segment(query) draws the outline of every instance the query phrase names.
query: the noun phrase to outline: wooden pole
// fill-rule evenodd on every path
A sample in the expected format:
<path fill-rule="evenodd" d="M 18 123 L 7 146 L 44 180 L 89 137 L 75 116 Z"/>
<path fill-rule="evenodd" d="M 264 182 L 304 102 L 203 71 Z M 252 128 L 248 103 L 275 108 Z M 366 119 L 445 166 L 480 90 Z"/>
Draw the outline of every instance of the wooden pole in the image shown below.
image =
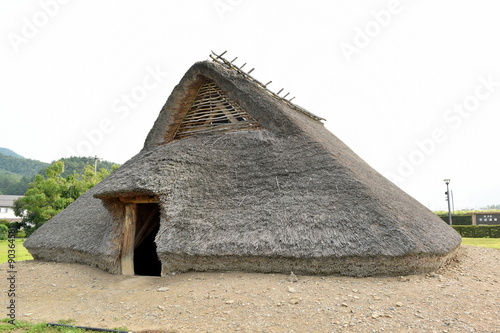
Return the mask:
<path fill-rule="evenodd" d="M 131 203 L 127 203 L 125 206 L 125 216 L 123 226 L 123 239 L 121 255 L 121 269 L 123 275 L 135 275 L 134 266 L 134 250 L 136 226 L 137 214 L 137 204 Z"/>

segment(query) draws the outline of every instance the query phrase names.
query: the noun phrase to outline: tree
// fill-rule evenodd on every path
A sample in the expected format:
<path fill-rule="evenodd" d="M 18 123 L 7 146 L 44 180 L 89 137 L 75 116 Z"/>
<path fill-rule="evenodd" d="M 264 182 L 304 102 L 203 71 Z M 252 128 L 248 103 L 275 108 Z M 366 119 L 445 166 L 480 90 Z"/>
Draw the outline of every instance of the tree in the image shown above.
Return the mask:
<path fill-rule="evenodd" d="M 69 198 L 65 197 L 61 195 L 66 188 L 66 180 L 60 176 L 64 169 L 64 163 L 59 161 L 50 165 L 46 170 L 46 177 L 40 175 L 36 175 L 33 182 L 30 185 L 24 197 L 19 199 L 14 202 L 14 210 L 16 215 L 22 217 L 25 223 L 33 225 L 36 229 L 46 221 L 54 216 L 73 201 Z"/>
<path fill-rule="evenodd" d="M 10 193 L 9 192 L 9 188 L 16 185 L 20 181 L 21 177 L 21 176 L 16 174 L 5 171 L 0 171 L 0 191 L 5 194 L 12 194 Z"/>
<path fill-rule="evenodd" d="M 6 240 L 9 235 L 9 227 L 8 227 L 4 224 L 0 224 L 0 240 Z"/>
<path fill-rule="evenodd" d="M 32 181 L 34 177 L 23 176 L 18 182 L 6 188 L 4 194 L 13 195 L 24 195 L 28 189 L 29 185 Z"/>
<path fill-rule="evenodd" d="M 64 171 L 61 176 L 66 177 L 75 173 L 75 172 L 80 175 L 84 173 L 87 167 L 92 166 L 92 171 L 98 161 L 99 170 L 103 168 L 109 171 L 113 171 L 117 166 L 115 163 L 103 160 L 98 159 L 95 157 L 76 157 L 72 156 L 67 158 L 61 158 L 60 161 L 63 161 L 65 166 Z M 38 172 L 43 175 L 45 174 L 45 168 Z"/>
<path fill-rule="evenodd" d="M 23 175 L 22 170 L 27 169 L 22 165 L 14 164 L 15 169 L 9 168 L 17 172 L 5 171 L 4 168 L 9 167 L 9 161 L 4 160 L 10 156 L 0 157 L 0 194 L 11 195 L 24 195 L 28 189 L 30 183 L 34 181 L 35 172 L 32 172 L 32 175 Z M 83 175 L 88 167 L 91 171 L 95 170 L 89 166 L 95 167 L 98 160 L 99 169 L 105 169 L 110 172 L 114 171 L 119 166 L 114 163 L 107 161 L 99 160 L 95 157 L 71 157 L 59 159 L 64 162 L 64 170 L 60 177 L 65 178 L 76 173 L 78 175 Z M 50 165 L 43 163 L 43 168 L 37 171 L 39 175 L 46 176 L 46 170 Z M 22 159 L 11 158 L 15 161 L 29 164 L 31 160 L 20 158 Z"/>
<path fill-rule="evenodd" d="M 92 165 L 87 165 L 84 170 L 82 174 L 78 174 L 76 171 L 72 174 L 66 177 L 67 184 L 69 185 L 67 190 L 68 192 L 64 194 L 69 198 L 73 198 L 75 200 L 81 195 L 90 189 L 109 175 L 110 173 L 118 168 L 118 166 L 113 167 L 111 172 L 108 170 L 103 168 L 98 171 L 96 171 Z"/>
<path fill-rule="evenodd" d="M 6 240 L 8 237 L 9 229 L 6 225 L 2 224 L 0 224 L 0 240 Z"/>
<path fill-rule="evenodd" d="M 14 202 L 14 210 L 16 215 L 23 218 L 22 224 L 27 230 L 27 234 L 29 234 L 41 226 L 45 222 L 56 215 L 84 193 L 110 174 L 110 171 L 103 169 L 96 171 L 93 165 L 87 165 L 82 174 L 75 172 L 67 177 L 63 177 L 65 165 L 63 161 L 59 160 L 51 164 L 45 170 L 45 176 L 39 174 L 35 176 L 34 181 L 30 184 L 25 196 L 19 199 Z"/>

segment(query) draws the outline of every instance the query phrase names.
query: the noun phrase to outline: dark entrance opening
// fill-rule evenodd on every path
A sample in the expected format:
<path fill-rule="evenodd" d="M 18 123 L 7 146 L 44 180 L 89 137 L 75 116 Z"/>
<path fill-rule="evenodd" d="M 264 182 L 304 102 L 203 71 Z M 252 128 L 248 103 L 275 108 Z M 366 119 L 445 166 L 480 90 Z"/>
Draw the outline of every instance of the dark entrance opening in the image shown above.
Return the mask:
<path fill-rule="evenodd" d="M 134 250 L 134 269 L 136 275 L 159 276 L 161 275 L 161 264 L 156 251 L 156 245 L 154 241 L 157 233 L 159 229 L 160 215 L 159 205 L 155 203 L 148 203 L 146 204 L 137 204 L 137 217 Z"/>

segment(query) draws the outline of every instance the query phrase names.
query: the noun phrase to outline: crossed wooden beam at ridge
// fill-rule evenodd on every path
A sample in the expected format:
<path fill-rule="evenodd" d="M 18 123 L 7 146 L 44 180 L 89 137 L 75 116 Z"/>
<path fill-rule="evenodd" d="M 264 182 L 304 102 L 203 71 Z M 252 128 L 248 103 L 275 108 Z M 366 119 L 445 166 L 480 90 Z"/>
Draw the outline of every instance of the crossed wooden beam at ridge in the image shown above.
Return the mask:
<path fill-rule="evenodd" d="M 234 58 L 232 61 L 229 61 L 223 57 L 228 51 L 225 51 L 219 55 L 212 51 L 211 52 L 210 57 L 213 61 L 223 65 L 234 70 L 250 81 L 256 83 L 259 87 L 263 89 L 272 96 L 277 99 L 283 102 L 297 111 L 302 113 L 320 122 L 325 120 L 325 119 L 315 115 L 299 106 L 291 102 L 295 97 L 293 97 L 287 100 L 286 97 L 290 94 L 289 92 L 283 96 L 278 96 L 285 88 L 280 89 L 276 94 L 266 87 L 273 81 L 270 81 L 264 84 L 250 75 L 256 68 L 253 68 L 247 72 L 245 72 L 241 69 L 248 63 L 244 63 L 240 68 L 232 63 L 239 57 Z"/>

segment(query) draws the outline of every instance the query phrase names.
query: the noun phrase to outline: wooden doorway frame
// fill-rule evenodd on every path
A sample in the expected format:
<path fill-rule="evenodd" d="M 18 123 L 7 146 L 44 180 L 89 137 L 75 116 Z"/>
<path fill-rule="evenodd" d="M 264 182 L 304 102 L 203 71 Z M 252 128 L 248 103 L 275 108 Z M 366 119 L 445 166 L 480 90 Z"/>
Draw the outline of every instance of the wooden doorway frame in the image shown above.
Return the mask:
<path fill-rule="evenodd" d="M 147 195 L 141 196 L 120 197 L 119 199 L 124 205 L 124 210 L 123 233 L 120 264 L 121 262 L 121 275 L 135 275 L 134 263 L 135 238 L 136 234 L 137 218 L 138 204 L 153 203 L 159 203 L 157 196 Z"/>

